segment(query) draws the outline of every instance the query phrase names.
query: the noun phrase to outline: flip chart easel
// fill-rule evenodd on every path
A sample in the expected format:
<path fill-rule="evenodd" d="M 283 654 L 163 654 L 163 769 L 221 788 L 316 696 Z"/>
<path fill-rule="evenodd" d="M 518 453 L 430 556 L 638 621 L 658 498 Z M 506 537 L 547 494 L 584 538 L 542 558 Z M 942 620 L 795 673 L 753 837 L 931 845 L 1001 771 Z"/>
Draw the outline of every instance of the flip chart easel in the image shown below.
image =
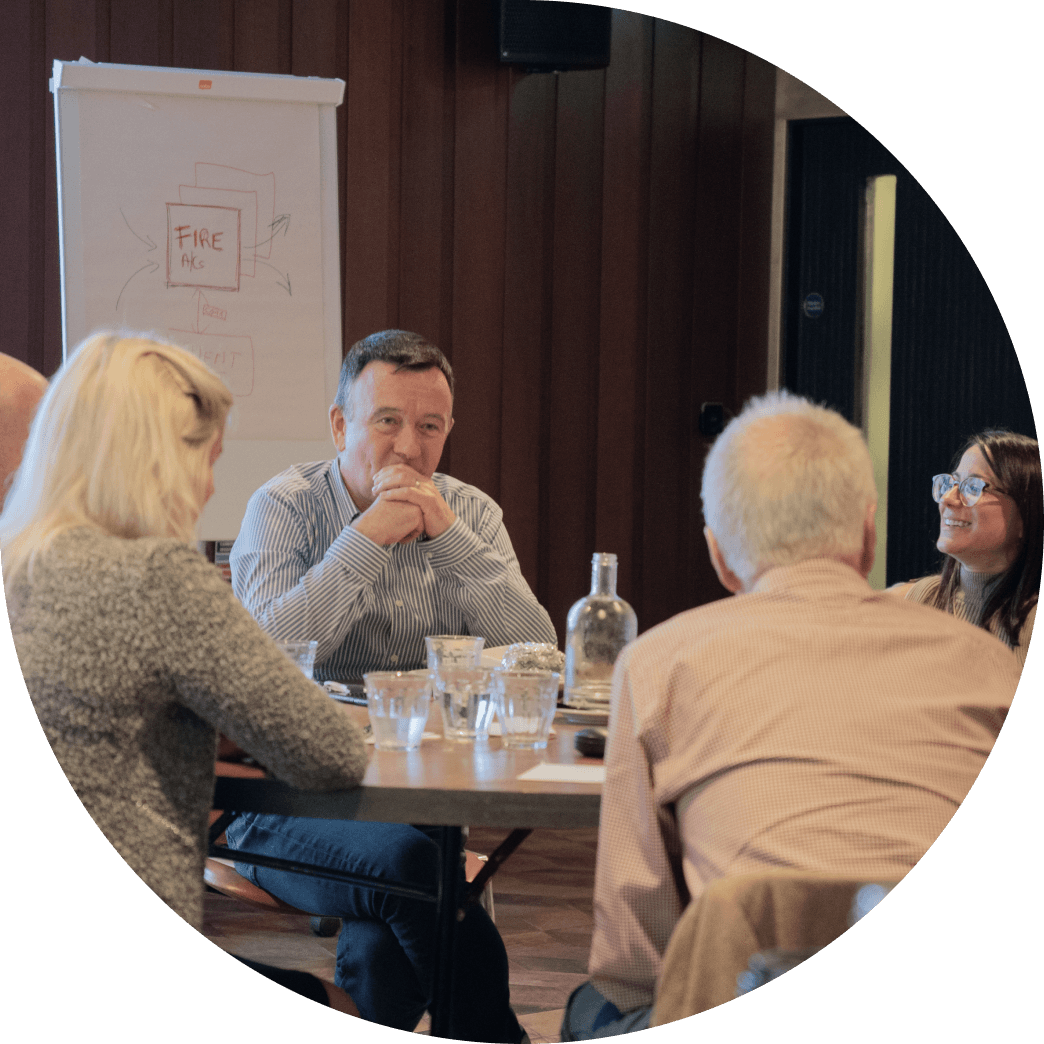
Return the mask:
<path fill-rule="evenodd" d="M 222 376 L 235 398 L 223 455 L 215 468 L 216 493 L 201 517 L 200 537 L 225 541 L 237 535 L 249 495 L 288 464 L 332 456 L 326 411 L 334 396 L 341 357 L 340 287 L 335 110 L 344 97 L 343 80 L 80 62 L 54 62 L 51 84 L 55 105 L 64 353 L 98 328 L 153 334 L 194 352 Z"/>

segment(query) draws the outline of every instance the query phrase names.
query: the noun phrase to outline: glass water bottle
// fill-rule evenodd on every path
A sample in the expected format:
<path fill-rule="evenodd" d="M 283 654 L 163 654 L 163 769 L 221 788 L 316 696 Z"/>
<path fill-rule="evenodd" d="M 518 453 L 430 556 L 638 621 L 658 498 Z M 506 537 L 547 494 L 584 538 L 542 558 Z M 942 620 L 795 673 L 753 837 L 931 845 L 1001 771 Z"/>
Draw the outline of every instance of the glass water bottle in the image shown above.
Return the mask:
<path fill-rule="evenodd" d="M 569 611 L 567 621 L 564 694 L 566 704 L 580 708 L 608 707 L 612 673 L 618 655 L 625 645 L 637 636 L 637 617 L 629 604 L 616 595 L 617 555 L 597 552 L 592 556 L 592 580 L 590 594 L 576 602 Z"/>

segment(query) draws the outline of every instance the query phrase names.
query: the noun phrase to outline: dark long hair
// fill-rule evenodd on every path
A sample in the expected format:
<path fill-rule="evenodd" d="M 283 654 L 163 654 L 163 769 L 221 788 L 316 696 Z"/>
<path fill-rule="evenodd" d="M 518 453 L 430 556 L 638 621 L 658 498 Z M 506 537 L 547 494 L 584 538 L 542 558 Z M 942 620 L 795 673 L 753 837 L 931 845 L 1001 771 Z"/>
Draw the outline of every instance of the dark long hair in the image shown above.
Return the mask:
<path fill-rule="evenodd" d="M 991 623 L 1012 647 L 1018 646 L 1020 631 L 1030 611 L 1037 603 L 1041 576 L 1044 541 L 1044 497 L 1042 493 L 1041 462 L 1037 440 L 1001 429 L 990 429 L 971 437 L 955 456 L 950 469 L 955 471 L 965 452 L 975 446 L 980 450 L 1001 486 L 1014 500 L 1023 525 L 1023 540 L 1018 556 L 991 594 L 983 610 L 980 626 L 991 630 Z M 959 562 L 947 554 L 933 605 L 952 613 L 955 597 L 960 585 Z"/>

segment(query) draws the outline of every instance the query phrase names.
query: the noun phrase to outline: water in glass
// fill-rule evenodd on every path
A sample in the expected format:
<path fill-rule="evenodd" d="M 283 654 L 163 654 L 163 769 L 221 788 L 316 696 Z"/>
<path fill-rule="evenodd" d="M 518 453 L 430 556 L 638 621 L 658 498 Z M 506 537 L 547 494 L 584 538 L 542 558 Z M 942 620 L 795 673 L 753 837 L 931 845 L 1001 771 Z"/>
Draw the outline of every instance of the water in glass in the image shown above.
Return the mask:
<path fill-rule="evenodd" d="M 625 645 L 637 636 L 637 618 L 631 606 L 616 594 L 617 559 L 615 554 L 595 553 L 592 559 L 592 581 L 590 593 L 572 606 L 567 616 L 567 637 L 565 653 L 565 675 L 564 696 L 566 704 L 580 708 L 607 707 L 610 699 L 611 681 L 616 658 Z"/>
<path fill-rule="evenodd" d="M 421 742 L 431 703 L 431 676 L 426 672 L 372 672 L 364 675 L 369 716 L 376 748 L 380 750 L 407 751 L 417 749 Z"/>
<path fill-rule="evenodd" d="M 312 679 L 314 664 L 318 642 L 314 640 L 309 641 L 293 641 L 277 642 L 278 646 L 283 653 L 294 662 L 307 678 Z"/>
<path fill-rule="evenodd" d="M 560 678 L 558 674 L 543 670 L 508 670 L 493 671 L 493 699 L 497 715 L 500 721 L 503 745 L 508 748 L 529 749 L 544 749 L 547 745 L 552 721 L 555 712 Z"/>
<path fill-rule="evenodd" d="M 444 725 L 444 733 L 448 739 L 466 741 L 487 738 L 489 726 L 494 713 L 491 697 L 491 672 L 480 668 L 468 667 L 438 667 L 434 673 Z"/>

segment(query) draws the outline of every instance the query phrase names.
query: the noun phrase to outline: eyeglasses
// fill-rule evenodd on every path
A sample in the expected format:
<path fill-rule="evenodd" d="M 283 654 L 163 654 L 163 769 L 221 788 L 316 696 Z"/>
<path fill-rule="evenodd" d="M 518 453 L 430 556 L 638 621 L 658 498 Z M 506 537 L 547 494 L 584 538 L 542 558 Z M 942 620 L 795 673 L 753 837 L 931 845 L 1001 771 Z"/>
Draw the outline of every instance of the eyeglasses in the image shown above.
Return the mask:
<path fill-rule="evenodd" d="M 933 477 L 932 482 L 932 494 L 935 502 L 941 502 L 950 491 L 956 486 L 960 496 L 966 506 L 973 506 L 978 502 L 985 491 L 990 490 L 995 493 L 1010 496 L 1007 492 L 995 486 L 978 476 L 969 476 L 962 481 L 956 474 L 941 474 Z"/>

